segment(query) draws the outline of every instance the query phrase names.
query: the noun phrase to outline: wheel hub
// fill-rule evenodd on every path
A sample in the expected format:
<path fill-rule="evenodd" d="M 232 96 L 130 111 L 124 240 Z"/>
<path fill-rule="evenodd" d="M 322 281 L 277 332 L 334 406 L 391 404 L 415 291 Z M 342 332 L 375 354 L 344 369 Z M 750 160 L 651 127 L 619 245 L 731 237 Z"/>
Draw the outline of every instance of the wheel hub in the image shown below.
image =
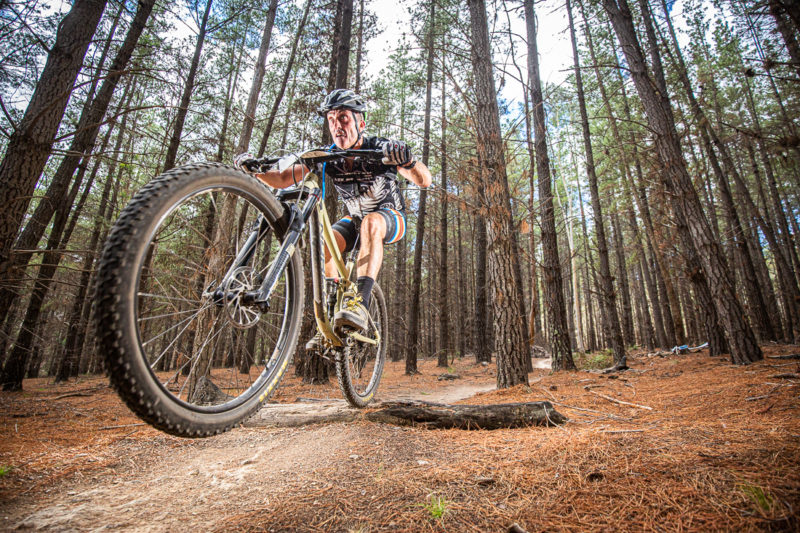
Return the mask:
<path fill-rule="evenodd" d="M 225 307 L 226 313 L 232 325 L 239 329 L 247 329 L 254 326 L 259 320 L 261 315 L 257 307 L 244 302 L 243 298 L 246 293 L 255 289 L 257 285 L 256 273 L 253 268 L 246 266 L 235 269 L 230 277 L 224 285 L 223 290 Z"/>

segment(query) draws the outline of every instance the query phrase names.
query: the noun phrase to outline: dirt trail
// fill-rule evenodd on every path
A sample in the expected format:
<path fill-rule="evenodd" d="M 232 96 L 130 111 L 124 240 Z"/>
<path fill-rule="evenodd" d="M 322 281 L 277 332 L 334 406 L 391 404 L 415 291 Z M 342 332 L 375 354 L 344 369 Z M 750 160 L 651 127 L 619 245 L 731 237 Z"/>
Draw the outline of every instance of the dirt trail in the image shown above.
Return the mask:
<path fill-rule="evenodd" d="M 253 505 L 266 506 L 274 494 L 308 482 L 311 473 L 346 455 L 347 444 L 356 430 L 345 426 L 319 425 L 303 429 L 257 430 L 242 428 L 220 436 L 200 441 L 180 441 L 168 437 L 122 443 L 112 452 L 121 458 L 120 463 L 108 465 L 98 477 L 55 488 L 35 505 L 11 510 L 10 523 L 12 527 L 48 531 L 84 531 L 102 528 L 111 530 L 122 529 L 130 531 L 210 530 L 219 518 L 239 509 L 245 511 Z"/>
<path fill-rule="evenodd" d="M 71 531 L 331 531 L 505 531 L 515 522 L 528 531 L 651 531 L 665 528 L 687 531 L 800 531 L 800 446 L 799 361 L 769 358 L 744 368 L 703 352 L 684 355 L 631 355 L 628 372 L 609 374 L 587 371 L 552 373 L 538 368 L 529 375 L 530 385 L 477 394 L 465 403 L 488 404 L 549 400 L 571 420 L 563 426 L 486 431 L 432 430 L 354 420 L 292 427 L 243 427 L 207 440 L 176 439 L 143 425 L 118 399 L 101 377 L 55 386 L 45 379 L 26 381 L 24 393 L 0 393 L 0 530 Z M 464 358 L 441 370 L 434 360 L 420 361 L 420 374 L 406 376 L 403 361 L 387 364 L 378 400 L 407 398 L 454 403 L 459 397 L 495 388 L 495 369 Z M 289 375 L 273 399 L 279 403 L 314 397 L 307 405 L 342 404 L 335 383 L 311 386 Z M 763 346 L 766 356 L 797 354 L 797 346 Z M 632 502 L 623 513 L 608 512 L 621 502 Z M 462 376 L 455 381 L 438 381 L 444 374 Z"/>
<path fill-rule="evenodd" d="M 0 505 L 3 527 L 44 531 L 89 531 L 98 529 L 136 531 L 213 530 L 221 517 L 268 506 L 272 497 L 289 494 L 295 489 L 310 490 L 319 482 L 316 472 L 357 457 L 362 453 L 357 445 L 366 437 L 380 441 L 388 440 L 399 429 L 372 424 L 316 424 L 293 428 L 252 428 L 257 424 L 249 423 L 226 434 L 203 440 L 185 440 L 155 433 L 149 438 L 124 438 L 96 457 L 104 466 L 92 477 L 79 476 L 68 483 L 61 483 L 46 489 L 32 501 L 18 501 Z M 440 402 L 454 402 L 494 388 L 494 382 L 446 385 L 431 391 L 382 392 L 380 400 L 411 399 Z M 262 411 L 269 412 L 271 407 L 281 408 L 277 420 L 291 421 L 299 413 L 313 418 L 321 413 L 354 411 L 341 402 L 317 402 L 308 404 L 268 404 Z"/>

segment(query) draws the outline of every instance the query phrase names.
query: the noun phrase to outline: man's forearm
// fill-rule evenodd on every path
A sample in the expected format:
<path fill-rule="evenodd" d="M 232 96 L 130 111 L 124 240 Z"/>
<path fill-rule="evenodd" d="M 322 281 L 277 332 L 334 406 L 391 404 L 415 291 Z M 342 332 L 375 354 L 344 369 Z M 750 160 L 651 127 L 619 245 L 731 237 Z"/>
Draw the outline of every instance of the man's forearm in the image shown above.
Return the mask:
<path fill-rule="evenodd" d="M 398 171 L 401 176 L 421 187 L 426 188 L 431 185 L 432 179 L 430 171 L 426 165 L 419 161 L 417 161 L 413 167 L 409 169 L 398 167 Z"/>
<path fill-rule="evenodd" d="M 271 187 L 283 189 L 299 183 L 302 179 L 307 170 L 303 165 L 294 165 L 285 171 L 272 170 L 262 173 L 255 174 L 255 177 Z"/>

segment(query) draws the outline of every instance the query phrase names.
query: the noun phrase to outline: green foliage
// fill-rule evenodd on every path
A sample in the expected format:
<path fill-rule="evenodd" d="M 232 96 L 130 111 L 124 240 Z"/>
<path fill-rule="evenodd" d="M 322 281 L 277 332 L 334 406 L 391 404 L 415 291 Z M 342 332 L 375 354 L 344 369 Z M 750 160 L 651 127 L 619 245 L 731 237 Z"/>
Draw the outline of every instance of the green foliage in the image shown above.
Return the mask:
<path fill-rule="evenodd" d="M 5 465 L 0 465 L 0 478 L 4 477 L 10 473 L 13 469 L 13 467 Z"/>
<path fill-rule="evenodd" d="M 449 503 L 444 496 L 438 496 L 434 494 L 430 494 L 426 504 L 421 504 L 432 520 L 442 520 L 445 515 L 448 511 L 448 507 Z"/>
<path fill-rule="evenodd" d="M 774 498 L 762 487 L 745 483 L 741 483 L 738 487 L 759 509 L 765 512 L 771 511 L 774 505 Z"/>
<path fill-rule="evenodd" d="M 577 368 L 584 370 L 609 368 L 613 363 L 613 353 L 610 349 L 591 353 L 577 352 L 573 355 Z"/>

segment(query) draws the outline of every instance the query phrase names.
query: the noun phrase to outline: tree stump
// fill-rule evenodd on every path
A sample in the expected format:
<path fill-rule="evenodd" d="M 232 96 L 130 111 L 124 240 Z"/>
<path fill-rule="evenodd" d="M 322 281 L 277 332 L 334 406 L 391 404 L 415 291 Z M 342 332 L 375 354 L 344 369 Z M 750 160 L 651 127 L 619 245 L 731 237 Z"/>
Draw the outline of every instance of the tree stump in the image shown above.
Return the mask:
<path fill-rule="evenodd" d="M 431 428 L 482 429 L 516 428 L 534 426 L 551 426 L 563 424 L 568 419 L 553 408 L 549 401 L 488 405 L 451 405 L 414 401 L 399 401 L 397 402 L 386 402 L 380 405 L 377 410 L 367 413 L 364 418 L 371 421 L 402 425 L 419 425 Z"/>
<path fill-rule="evenodd" d="M 201 376 L 198 380 L 191 401 L 199 405 L 214 405 L 226 402 L 233 398 L 226 394 L 210 380 L 206 376 Z"/>

